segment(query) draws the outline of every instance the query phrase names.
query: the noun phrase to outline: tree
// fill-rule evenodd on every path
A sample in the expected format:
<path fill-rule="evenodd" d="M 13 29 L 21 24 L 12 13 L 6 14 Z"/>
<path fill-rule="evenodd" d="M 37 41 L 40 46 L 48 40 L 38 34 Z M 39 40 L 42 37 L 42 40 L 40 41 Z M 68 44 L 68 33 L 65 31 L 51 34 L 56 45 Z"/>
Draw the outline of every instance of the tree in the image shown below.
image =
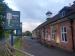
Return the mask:
<path fill-rule="evenodd" d="M 0 0 L 0 2 L 3 2 L 5 0 Z"/>
<path fill-rule="evenodd" d="M 27 31 L 23 33 L 23 36 L 32 36 L 32 33 L 29 31 Z"/>
<path fill-rule="evenodd" d="M 4 7 L 5 3 L 4 5 L 3 0 L 0 0 L 0 41 L 2 39 L 4 32 L 3 26 L 4 18 Z"/>

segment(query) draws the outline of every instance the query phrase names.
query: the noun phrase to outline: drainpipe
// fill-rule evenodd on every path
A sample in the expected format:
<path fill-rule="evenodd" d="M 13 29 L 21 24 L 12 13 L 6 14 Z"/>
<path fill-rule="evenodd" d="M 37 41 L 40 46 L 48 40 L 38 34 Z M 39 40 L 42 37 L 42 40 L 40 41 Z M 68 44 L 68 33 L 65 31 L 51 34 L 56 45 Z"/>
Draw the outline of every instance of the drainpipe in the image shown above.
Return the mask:
<path fill-rule="evenodd" d="M 71 28 L 72 38 L 72 43 L 73 47 L 72 48 L 74 52 L 74 40 L 73 29 L 73 21 L 74 20 L 70 19 Z"/>

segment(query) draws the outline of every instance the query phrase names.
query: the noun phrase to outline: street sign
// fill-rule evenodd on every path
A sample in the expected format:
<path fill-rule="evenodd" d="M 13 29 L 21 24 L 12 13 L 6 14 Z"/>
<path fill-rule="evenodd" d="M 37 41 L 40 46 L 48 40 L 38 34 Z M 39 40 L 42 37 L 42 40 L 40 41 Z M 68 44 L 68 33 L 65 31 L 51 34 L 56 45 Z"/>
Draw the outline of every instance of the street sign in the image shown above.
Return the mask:
<path fill-rule="evenodd" d="M 20 12 L 18 11 L 11 11 L 13 12 L 8 12 L 7 15 L 6 27 L 5 28 L 9 30 L 9 29 L 16 30 L 14 29 L 19 29 L 20 27 Z"/>

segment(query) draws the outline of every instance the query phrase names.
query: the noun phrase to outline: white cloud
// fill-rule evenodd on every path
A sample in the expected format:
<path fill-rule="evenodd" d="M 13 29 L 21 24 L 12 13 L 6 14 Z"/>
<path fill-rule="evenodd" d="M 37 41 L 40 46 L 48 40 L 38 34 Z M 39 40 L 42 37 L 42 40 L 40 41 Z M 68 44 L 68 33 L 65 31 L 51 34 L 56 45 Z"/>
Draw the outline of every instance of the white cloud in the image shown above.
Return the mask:
<path fill-rule="evenodd" d="M 75 1 L 75 0 L 9 0 L 5 0 L 12 9 L 16 10 L 20 10 L 21 12 L 21 20 L 23 23 L 23 31 L 29 30 L 30 31 L 31 31 L 38 26 L 41 22 L 45 21 L 46 17 L 45 13 L 48 11 L 50 11 L 54 14 L 53 15 L 57 14 L 59 10 L 63 8 L 65 6 L 69 5 L 70 2 L 72 5 L 73 1 Z"/>
<path fill-rule="evenodd" d="M 19 10 L 14 1 L 12 0 L 5 0 L 5 1 L 8 6 L 14 10 Z"/>
<path fill-rule="evenodd" d="M 34 30 L 37 26 L 41 24 L 41 22 L 35 22 L 37 23 L 31 22 L 24 22 L 22 28 L 23 33 L 24 32 L 28 30 L 29 31 L 30 31 Z"/>

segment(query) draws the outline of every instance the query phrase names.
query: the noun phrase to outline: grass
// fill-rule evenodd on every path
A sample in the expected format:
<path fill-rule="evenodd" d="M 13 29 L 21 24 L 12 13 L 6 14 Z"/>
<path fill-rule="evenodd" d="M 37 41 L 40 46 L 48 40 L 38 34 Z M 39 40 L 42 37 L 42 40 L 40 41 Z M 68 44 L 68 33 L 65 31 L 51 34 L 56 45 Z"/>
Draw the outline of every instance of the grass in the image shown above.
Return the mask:
<path fill-rule="evenodd" d="M 19 36 L 17 39 L 16 37 L 14 44 L 14 48 L 19 49 L 21 49 L 22 45 L 21 47 L 21 38 Z M 24 54 L 16 50 L 15 53 L 16 56 L 26 56 Z"/>
<path fill-rule="evenodd" d="M 15 41 L 14 41 L 14 48 L 16 48 L 16 49 L 21 49 L 21 46 L 23 46 L 21 45 L 21 38 L 19 37 L 15 39 Z M 15 56 L 25 56 L 25 54 L 19 51 L 15 50 Z M 0 56 L 8 56 L 8 55 L 5 55 L 4 53 L 9 54 L 8 52 L 4 51 L 5 49 L 2 49 L 2 48 L 0 50 L 2 49 L 2 54 L 1 51 L 0 51 Z M 9 39 L 9 36 L 10 35 L 9 32 L 5 32 L 5 38 L 7 40 Z M 16 37 L 17 37 L 17 36 Z M 6 47 L 7 48 L 7 47 Z M 10 55 L 9 56 L 10 56 Z"/>
<path fill-rule="evenodd" d="M 15 48 L 20 49 L 21 47 L 21 37 L 20 39 L 19 37 L 15 39 L 14 46 Z"/>
<path fill-rule="evenodd" d="M 7 32 L 5 32 L 5 38 L 8 39 L 9 37 L 9 33 Z"/>
<path fill-rule="evenodd" d="M 24 54 L 18 51 L 16 51 L 16 56 L 26 56 Z"/>

